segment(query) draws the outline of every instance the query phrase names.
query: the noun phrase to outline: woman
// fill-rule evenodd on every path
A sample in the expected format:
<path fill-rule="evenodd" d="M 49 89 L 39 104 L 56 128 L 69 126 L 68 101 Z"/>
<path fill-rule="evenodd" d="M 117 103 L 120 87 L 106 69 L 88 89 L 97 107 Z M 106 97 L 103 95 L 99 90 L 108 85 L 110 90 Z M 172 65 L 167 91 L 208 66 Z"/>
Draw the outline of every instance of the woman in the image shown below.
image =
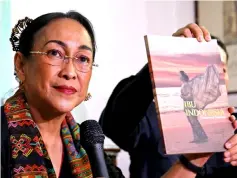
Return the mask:
<path fill-rule="evenodd" d="M 52 13 L 43 15 L 34 20 L 26 19 L 19 21 L 13 31 L 11 39 L 13 49 L 16 53 L 14 59 L 16 74 L 20 82 L 20 88 L 12 97 L 7 100 L 2 108 L 2 161 L 2 177 L 7 178 L 14 177 L 18 178 L 23 177 L 67 177 L 88 178 L 92 177 L 90 165 L 87 154 L 80 144 L 80 134 L 79 125 L 76 124 L 70 113 L 71 110 L 85 100 L 94 62 L 95 50 L 96 45 L 93 30 L 88 20 L 80 14 L 76 12 L 71 12 L 67 13 Z M 180 163 L 172 167 L 164 178 L 173 178 L 176 173 L 184 177 L 192 177 L 196 174 L 186 169 Z M 111 164 L 107 164 L 110 177 L 123 177 L 120 171 Z M 194 155 L 188 159 L 196 158 L 193 163 L 200 165 L 210 157 L 210 153 L 206 155 Z"/>
<path fill-rule="evenodd" d="M 88 86 L 90 81 L 96 48 L 96 44 L 93 29 L 89 21 L 83 16 L 76 12 L 70 12 L 66 13 L 51 13 L 43 15 L 34 20 L 27 18 L 20 20 L 13 30 L 11 38 L 13 49 L 16 53 L 14 59 L 16 74 L 20 82 L 20 88 L 12 97 L 7 100 L 2 108 L 2 175 L 4 178 L 11 177 L 71 177 L 92 177 L 90 165 L 87 154 L 80 144 L 79 126 L 74 120 L 70 112 L 84 100 L 86 99 Z M 110 177 L 123 177 L 120 170 L 116 168 L 106 160 Z M 11 155 L 10 158 L 6 155 Z"/>

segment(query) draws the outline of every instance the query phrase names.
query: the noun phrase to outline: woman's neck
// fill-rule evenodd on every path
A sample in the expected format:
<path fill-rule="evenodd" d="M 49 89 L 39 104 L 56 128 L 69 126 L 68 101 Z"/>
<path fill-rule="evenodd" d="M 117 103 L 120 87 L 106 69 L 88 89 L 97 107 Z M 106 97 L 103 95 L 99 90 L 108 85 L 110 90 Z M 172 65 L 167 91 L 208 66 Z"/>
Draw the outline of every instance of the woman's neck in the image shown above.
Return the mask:
<path fill-rule="evenodd" d="M 43 138 L 46 138 L 50 140 L 60 137 L 60 135 L 61 125 L 66 116 L 66 114 L 46 114 L 51 112 L 44 111 L 41 111 L 35 107 L 29 104 L 31 113 L 33 119 L 37 125 L 41 134 Z"/>

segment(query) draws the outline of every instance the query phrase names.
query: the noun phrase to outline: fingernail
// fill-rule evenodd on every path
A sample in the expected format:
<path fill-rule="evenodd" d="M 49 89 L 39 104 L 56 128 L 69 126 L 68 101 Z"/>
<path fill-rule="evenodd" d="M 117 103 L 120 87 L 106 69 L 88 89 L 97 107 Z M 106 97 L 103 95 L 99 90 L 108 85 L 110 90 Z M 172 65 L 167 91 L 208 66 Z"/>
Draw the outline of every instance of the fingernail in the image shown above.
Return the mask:
<path fill-rule="evenodd" d="M 203 36 L 199 36 L 198 39 L 200 42 L 203 41 Z"/>
<path fill-rule="evenodd" d="M 209 41 L 212 39 L 210 38 L 212 37 L 208 36 L 205 38 Z"/>
<path fill-rule="evenodd" d="M 229 148 L 227 149 L 231 148 L 231 143 L 226 143 L 226 148 Z"/>

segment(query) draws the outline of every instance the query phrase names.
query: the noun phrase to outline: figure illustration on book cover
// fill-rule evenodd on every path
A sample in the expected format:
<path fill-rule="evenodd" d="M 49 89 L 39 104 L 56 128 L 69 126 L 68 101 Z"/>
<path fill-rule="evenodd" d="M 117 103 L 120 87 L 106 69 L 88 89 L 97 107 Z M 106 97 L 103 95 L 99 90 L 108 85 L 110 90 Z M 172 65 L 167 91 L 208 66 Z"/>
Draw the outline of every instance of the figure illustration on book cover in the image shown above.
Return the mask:
<path fill-rule="evenodd" d="M 203 111 L 207 105 L 216 101 L 221 94 L 219 86 L 219 73 L 217 68 L 215 65 L 211 65 L 206 68 L 206 70 L 204 74 L 202 74 L 198 75 L 190 80 L 188 75 L 183 71 L 180 71 L 180 79 L 182 83 L 181 90 L 181 98 L 183 99 L 184 103 L 184 111 L 186 114 L 188 120 L 192 128 L 193 136 L 194 138 L 192 142 L 197 143 L 201 143 L 206 142 L 208 141 L 208 137 L 198 119 L 198 113 Z"/>

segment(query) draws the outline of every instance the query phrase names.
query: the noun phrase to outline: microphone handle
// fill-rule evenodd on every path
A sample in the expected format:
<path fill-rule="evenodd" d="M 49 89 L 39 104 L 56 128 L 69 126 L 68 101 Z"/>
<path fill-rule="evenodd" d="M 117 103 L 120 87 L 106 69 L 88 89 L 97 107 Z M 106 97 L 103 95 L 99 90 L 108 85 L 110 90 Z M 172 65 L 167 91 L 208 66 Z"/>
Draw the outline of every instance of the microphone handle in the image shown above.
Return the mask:
<path fill-rule="evenodd" d="M 86 148 L 85 149 L 88 155 L 91 166 L 93 177 L 94 178 L 109 178 L 107 167 L 105 161 L 104 153 L 103 144 L 97 144 L 91 145 Z"/>

